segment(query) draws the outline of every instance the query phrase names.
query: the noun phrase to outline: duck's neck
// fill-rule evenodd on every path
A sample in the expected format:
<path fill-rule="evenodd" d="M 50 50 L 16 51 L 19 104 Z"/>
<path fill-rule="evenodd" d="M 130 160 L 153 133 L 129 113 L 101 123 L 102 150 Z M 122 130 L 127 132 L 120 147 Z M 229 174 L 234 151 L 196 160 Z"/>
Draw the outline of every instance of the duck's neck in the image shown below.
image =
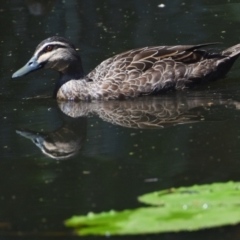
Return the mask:
<path fill-rule="evenodd" d="M 58 90 L 62 87 L 62 85 L 71 80 L 83 80 L 85 79 L 85 75 L 82 67 L 81 62 L 75 65 L 76 66 L 72 65 L 67 67 L 61 71 L 59 71 L 59 78 L 56 83 L 53 95 L 54 98 L 56 98 Z"/>

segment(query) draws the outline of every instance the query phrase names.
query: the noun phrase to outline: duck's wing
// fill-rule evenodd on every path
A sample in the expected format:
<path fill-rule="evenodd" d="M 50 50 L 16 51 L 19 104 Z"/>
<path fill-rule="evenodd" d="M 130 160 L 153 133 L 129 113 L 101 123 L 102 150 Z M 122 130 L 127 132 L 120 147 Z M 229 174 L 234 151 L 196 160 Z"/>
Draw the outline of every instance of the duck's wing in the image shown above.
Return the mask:
<path fill-rule="evenodd" d="M 208 44 L 192 45 L 164 46 L 156 46 L 140 48 L 121 53 L 104 61 L 99 65 L 91 72 L 88 75 L 89 78 L 96 79 L 101 78 L 108 77 L 115 74 L 127 71 L 136 70 L 143 72 L 147 71 L 149 69 L 158 61 L 166 59 L 171 59 L 177 62 L 180 62 L 186 64 L 190 64 L 202 61 L 209 58 L 218 57 L 222 55 L 211 53 L 200 48 L 207 47 L 218 43 L 206 43 Z"/>
<path fill-rule="evenodd" d="M 179 62 L 186 63 L 194 63 L 200 61 L 204 58 L 208 56 L 209 54 L 206 50 L 202 50 L 199 48 L 201 48 L 213 45 L 218 43 L 206 43 L 208 44 L 191 45 L 187 45 L 167 46 L 155 46 L 142 48 L 131 50 L 121 54 L 115 56 L 112 60 L 115 61 L 126 58 L 131 58 L 133 63 L 134 62 L 135 62 L 147 60 L 153 62 L 160 60 L 165 59 L 171 58 Z"/>

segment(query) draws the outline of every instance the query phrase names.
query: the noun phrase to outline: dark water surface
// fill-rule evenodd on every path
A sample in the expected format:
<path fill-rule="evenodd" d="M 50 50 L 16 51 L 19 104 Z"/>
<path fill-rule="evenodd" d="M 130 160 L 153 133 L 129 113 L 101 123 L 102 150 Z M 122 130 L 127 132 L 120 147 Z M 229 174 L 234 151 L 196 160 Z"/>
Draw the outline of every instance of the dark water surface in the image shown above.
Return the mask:
<path fill-rule="evenodd" d="M 71 216 L 103 211 L 128 209 L 138 207 L 137 196 L 149 192 L 167 188 L 233 180 L 240 181 L 240 61 L 238 61 L 225 79 L 184 92 L 173 92 L 159 96 L 142 98 L 132 101 L 121 101 L 82 103 L 60 103 L 50 98 L 31 99 L 38 95 L 51 96 L 57 74 L 50 71 L 42 71 L 34 73 L 21 79 L 11 80 L 12 73 L 24 64 L 30 57 L 38 43 L 49 36 L 58 35 L 69 38 L 80 49 L 85 71 L 88 72 L 103 60 L 112 55 L 130 49 L 150 45 L 164 45 L 193 44 L 211 42 L 223 42 L 216 49 L 223 49 L 240 42 L 240 12 L 240 1 L 212 0 L 177 1 L 136 0 L 126 1 L 53 1 L 17 0 L 19 1 L 1 1 L 0 12 L 1 33 L 0 38 L 0 71 L 1 75 L 0 94 L 0 179 L 0 239 L 16 239 L 17 235 L 29 236 L 33 239 L 52 239 L 58 236 L 68 239 L 72 238 L 72 231 L 64 227 L 63 221 Z M 120 237 L 128 239 L 240 239 L 240 225 L 200 231 L 129 237 Z M 164 8 L 157 7 L 160 3 L 165 4 Z"/>

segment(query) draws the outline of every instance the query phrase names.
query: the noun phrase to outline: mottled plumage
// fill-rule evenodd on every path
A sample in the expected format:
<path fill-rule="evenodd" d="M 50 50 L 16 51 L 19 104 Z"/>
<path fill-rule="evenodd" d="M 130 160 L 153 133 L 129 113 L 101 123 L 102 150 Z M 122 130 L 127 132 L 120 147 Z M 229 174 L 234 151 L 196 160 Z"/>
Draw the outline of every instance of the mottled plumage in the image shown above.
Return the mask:
<path fill-rule="evenodd" d="M 220 53 L 215 53 L 200 49 L 213 44 L 189 45 L 167 46 L 159 46 L 147 47 L 131 50 L 112 57 L 104 61 L 86 76 L 82 68 L 81 59 L 74 46 L 65 39 L 60 37 L 52 37 L 45 40 L 38 45 L 33 56 L 30 60 L 24 67 L 13 74 L 13 78 L 22 76 L 32 71 L 42 68 L 51 68 L 60 72 L 60 77 L 57 83 L 54 95 L 59 99 L 64 100 L 120 99 L 137 97 L 143 95 L 147 95 L 173 89 L 184 89 L 196 84 L 215 80 L 224 77 L 230 69 L 232 65 L 240 54 L 240 44 L 234 46 Z"/>

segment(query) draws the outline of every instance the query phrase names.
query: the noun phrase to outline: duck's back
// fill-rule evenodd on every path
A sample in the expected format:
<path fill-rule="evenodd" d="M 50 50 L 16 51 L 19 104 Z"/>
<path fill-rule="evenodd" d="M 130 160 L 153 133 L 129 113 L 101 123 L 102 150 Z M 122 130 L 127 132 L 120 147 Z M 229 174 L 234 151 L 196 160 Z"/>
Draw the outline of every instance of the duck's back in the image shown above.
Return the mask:
<path fill-rule="evenodd" d="M 100 88 L 106 89 L 107 92 L 111 91 L 122 92 L 124 95 L 133 97 L 142 94 L 147 94 L 171 88 L 183 88 L 187 87 L 193 83 L 201 81 L 211 80 L 210 78 L 218 77 L 215 70 L 218 60 L 222 60 L 225 56 L 208 52 L 199 48 L 210 44 L 191 46 L 192 45 L 169 46 L 162 46 L 148 47 L 132 50 L 119 54 L 104 61 L 91 72 L 89 73 L 88 77 L 96 83 L 98 83 Z M 210 72 L 214 72 L 216 76 L 212 73 L 209 77 Z"/>

